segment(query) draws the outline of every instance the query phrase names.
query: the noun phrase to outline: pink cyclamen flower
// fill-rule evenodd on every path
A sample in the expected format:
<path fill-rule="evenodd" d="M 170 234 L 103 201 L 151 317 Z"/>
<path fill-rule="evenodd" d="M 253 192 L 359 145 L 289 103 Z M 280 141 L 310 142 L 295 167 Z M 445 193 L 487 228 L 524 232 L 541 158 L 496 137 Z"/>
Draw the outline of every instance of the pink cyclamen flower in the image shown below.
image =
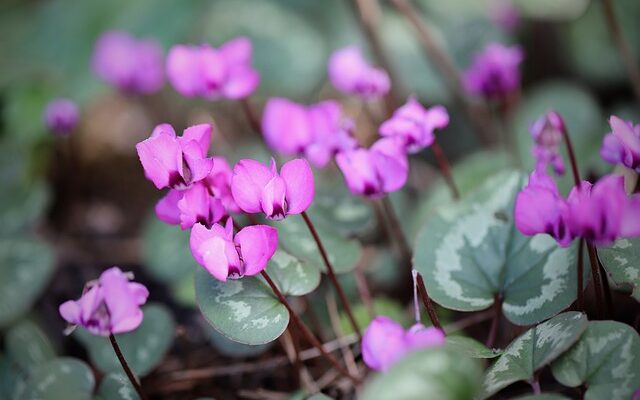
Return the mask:
<path fill-rule="evenodd" d="M 48 103 L 44 112 L 44 121 L 47 128 L 53 133 L 62 136 L 68 135 L 76 127 L 79 117 L 79 111 L 77 105 L 72 100 L 64 98 L 58 98 Z"/>
<path fill-rule="evenodd" d="M 100 78 L 123 91 L 146 94 L 153 93 L 161 89 L 164 83 L 164 70 L 163 53 L 159 44 L 153 40 L 138 40 L 126 32 L 118 31 L 110 31 L 101 35 L 95 46 L 92 62 L 93 70 Z"/>
<path fill-rule="evenodd" d="M 302 159 L 296 159 L 286 162 L 278 173 L 275 161 L 272 158 L 270 167 L 252 159 L 245 159 L 238 162 L 234 168 L 231 189 L 236 203 L 245 213 L 264 213 L 267 219 L 276 220 L 282 219 L 291 214 L 299 214 L 305 211 L 310 205 L 314 197 L 314 177 L 308 162 Z"/>
<path fill-rule="evenodd" d="M 70 324 L 83 327 L 93 334 L 104 336 L 132 331 L 140 325 L 143 319 L 143 312 L 140 307 L 146 302 L 149 293 L 146 287 L 142 284 L 130 281 L 130 274 L 123 273 L 118 267 L 112 267 L 102 273 L 98 280 L 88 283 L 81 297 L 76 301 L 70 300 L 60 305 L 59 310 L 62 317 Z"/>
<path fill-rule="evenodd" d="M 560 194 L 555 181 L 543 171 L 536 170 L 530 174 L 528 185 L 517 195 L 515 205 L 515 224 L 518 230 L 525 235 L 530 236 L 542 233 L 550 234 L 561 246 L 566 247 L 570 245 L 574 237 L 568 226 L 568 207 L 565 200 Z"/>
<path fill-rule="evenodd" d="M 213 159 L 207 156 L 212 134 L 212 126 L 208 124 L 195 125 L 186 129 L 181 137 L 177 137 L 173 128 L 168 124 L 161 124 L 156 127 L 152 133 L 151 137 L 137 144 L 136 148 L 146 176 L 159 189 L 170 187 L 176 189 L 184 189 L 201 180 L 205 179 L 210 173 L 213 167 Z"/>
<path fill-rule="evenodd" d="M 284 155 L 295 155 L 304 154 L 308 160 L 318 167 L 324 167 L 337 152 L 354 148 L 356 144 L 353 134 L 353 122 L 343 117 L 341 106 L 338 102 L 330 100 L 307 106 L 282 98 L 271 98 L 267 103 L 263 112 L 262 123 L 263 132 L 268 145 L 276 151 Z"/>
<path fill-rule="evenodd" d="M 489 15 L 493 23 L 497 26 L 507 31 L 513 31 L 517 29 L 520 24 L 521 20 L 520 12 L 512 0 L 491 0 L 489 7 Z"/>
<path fill-rule="evenodd" d="M 564 162 L 559 147 L 562 143 L 563 139 L 563 133 L 566 128 L 562 118 L 556 111 L 550 111 L 535 121 L 530 128 L 530 133 L 534 140 L 534 145 L 532 149 L 532 153 L 536 160 L 536 170 L 544 172 L 549 164 L 551 164 L 556 175 L 563 175 L 565 171 Z"/>
<path fill-rule="evenodd" d="M 229 41 L 216 49 L 207 44 L 194 46 L 186 45 L 175 45 L 170 51 L 167 58 L 167 75 L 175 90 L 187 97 L 203 97 L 210 100 L 215 100 L 220 98 L 237 99 L 248 97 L 258 86 L 260 79 L 258 72 L 252 68 L 252 46 L 250 40 L 244 36 Z"/>
<path fill-rule="evenodd" d="M 596 245 L 608 245 L 614 242 L 618 237 L 633 237 L 640 236 L 640 194 L 628 196 L 624 189 L 624 180 L 623 176 L 609 175 L 602 178 L 594 184 L 585 181 L 578 187 L 574 187 L 569 195 L 567 202 L 568 206 L 568 224 L 573 235 L 583 237 L 589 242 Z"/>
<path fill-rule="evenodd" d="M 508 47 L 499 43 L 490 43 L 480 52 L 475 55 L 472 64 L 465 73 L 464 80 L 466 89 L 472 94 L 485 97 L 490 99 L 499 98 L 503 98 L 518 88 L 520 84 L 520 77 L 519 66 L 523 59 L 523 50 L 518 46 Z"/>
<path fill-rule="evenodd" d="M 233 221 L 229 217 L 225 227 L 216 223 L 209 229 L 200 224 L 195 224 L 191 232 L 190 245 L 192 254 L 196 261 L 217 279 L 222 281 L 256 275 L 266 268 L 268 262 L 275 252 L 278 245 L 278 234 L 275 228 L 265 225 L 254 225 L 243 228 L 234 237 L 233 230 Z"/>
<path fill-rule="evenodd" d="M 389 92 L 390 88 L 390 81 L 387 72 L 380 68 L 376 68 L 368 64 L 361 52 L 359 48 L 351 46 L 343 48 L 336 51 L 331 55 L 328 65 L 328 70 L 329 78 L 333 85 L 340 91 L 346 94 L 357 95 L 364 98 L 370 98 L 383 96 Z"/>
<path fill-rule="evenodd" d="M 369 325 L 363 334 L 362 346 L 363 360 L 369 368 L 380 371 L 385 371 L 412 351 L 430 347 L 441 346 L 445 344 L 445 335 L 441 330 L 433 327 L 428 328 L 418 322 L 408 330 L 404 330 L 400 324 L 385 316 L 377 316 Z"/>
<path fill-rule="evenodd" d="M 347 185 L 352 193 L 373 198 L 380 198 L 386 193 L 393 192 L 403 187 L 408 177 L 409 165 L 404 140 L 396 138 L 383 138 L 376 141 L 370 149 L 360 148 L 338 153 L 335 160 L 344 176 Z"/>
<path fill-rule="evenodd" d="M 416 153 L 429 146 L 433 143 L 435 139 L 434 130 L 445 128 L 449 123 L 449 116 L 447 110 L 442 106 L 434 106 L 428 109 L 424 107 L 417 101 L 415 97 L 410 97 L 406 103 L 395 111 L 391 118 L 382 123 L 379 129 L 382 136 L 391 137 L 399 137 L 403 139 L 407 148 L 410 153 Z"/>
<path fill-rule="evenodd" d="M 600 153 L 602 158 L 606 161 L 612 164 L 621 164 L 628 168 L 640 173 L 640 125 L 635 125 L 629 121 L 625 121 L 618 117 L 612 115 L 610 119 L 610 124 L 612 132 L 606 135 L 603 141 Z"/>

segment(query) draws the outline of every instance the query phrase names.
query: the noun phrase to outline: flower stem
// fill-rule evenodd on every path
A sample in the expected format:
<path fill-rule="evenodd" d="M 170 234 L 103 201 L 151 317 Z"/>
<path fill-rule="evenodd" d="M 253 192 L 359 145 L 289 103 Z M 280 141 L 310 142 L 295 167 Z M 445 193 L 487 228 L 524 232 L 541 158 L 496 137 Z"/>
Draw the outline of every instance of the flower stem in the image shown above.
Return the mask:
<path fill-rule="evenodd" d="M 600 272 L 603 284 L 603 289 L 604 293 L 607 316 L 608 319 L 612 319 L 614 316 L 614 312 L 612 298 L 612 294 L 607 275 L 606 271 L 603 266 L 597 254 L 597 247 L 596 250 L 596 256 L 598 261 L 599 267 L 599 272 Z"/>
<path fill-rule="evenodd" d="M 602 284 L 600 278 L 599 271 L 599 267 L 597 259 L 597 255 L 595 247 L 591 244 L 587 242 L 587 246 L 591 269 L 591 271 L 594 283 L 594 292 L 595 290 L 597 304 L 596 305 L 596 312 L 597 318 L 601 319 L 603 316 L 602 307 L 603 303 L 602 292 Z"/>
<path fill-rule="evenodd" d="M 418 272 L 414 270 L 416 274 L 416 281 L 418 286 L 418 290 L 421 296 L 424 305 L 426 309 L 433 326 L 441 330 L 443 330 L 432 302 L 428 294 L 422 275 Z"/>
<path fill-rule="evenodd" d="M 583 259 L 584 245 L 585 241 L 581 238 L 579 241 L 579 246 L 577 258 L 577 308 L 579 312 L 584 312 L 584 281 L 583 283 L 584 271 L 583 272 L 584 264 Z"/>
<path fill-rule="evenodd" d="M 455 100 L 466 113 L 481 143 L 486 145 L 491 142 L 491 122 L 488 117 L 488 112 L 485 106 L 470 103 L 465 94 L 458 71 L 451 57 L 442 49 L 434 38 L 429 26 L 419 17 L 417 12 L 413 6 L 406 0 L 390 0 L 393 5 L 409 22 L 413 26 L 417 33 L 418 38 L 423 47 L 424 51 L 440 72 L 453 95 Z"/>
<path fill-rule="evenodd" d="M 567 151 L 569 158 L 575 185 L 577 189 L 580 187 L 581 181 L 580 174 L 577 165 L 577 163 L 572 143 L 568 130 L 565 128 L 561 130 Z"/>
<path fill-rule="evenodd" d="M 487 347 L 491 348 L 494 346 L 497 336 L 498 327 L 500 322 L 502 311 L 502 298 L 500 295 L 496 295 L 494 301 L 493 309 L 494 313 L 492 320 L 489 333 L 487 338 L 486 345 Z"/>
<path fill-rule="evenodd" d="M 534 373 L 534 374 L 533 378 L 529 381 L 529 383 L 532 389 L 534 394 L 541 394 L 541 387 L 540 385 L 538 373 Z"/>
<path fill-rule="evenodd" d="M 449 162 L 447 158 L 442 149 L 435 139 L 431 146 L 431 148 L 435 156 L 441 172 L 451 192 L 453 198 L 457 201 L 460 197 L 460 193 L 455 183 L 451 170 Z"/>
<path fill-rule="evenodd" d="M 136 391 L 141 400 L 147 400 L 147 397 L 143 391 L 141 386 L 137 379 L 131 370 L 120 348 L 114 335 L 110 333 L 109 339 L 115 353 L 119 361 L 129 380 Z"/>
<path fill-rule="evenodd" d="M 360 384 L 360 379 L 350 374 L 339 362 L 336 358 L 325 350 L 321 343 L 308 328 L 301 319 L 294 311 L 291 306 L 265 270 L 262 270 L 261 274 L 278 299 L 285 307 L 289 313 L 294 323 L 298 328 L 300 332 L 310 344 L 317 348 L 320 353 L 342 374 L 351 380 L 355 384 Z"/>
<path fill-rule="evenodd" d="M 327 270 L 327 273 L 337 293 L 344 308 L 351 325 L 360 340 L 362 340 L 362 334 L 353 314 L 349 301 L 337 278 L 332 264 L 329 259 L 323 244 L 312 222 L 306 212 L 302 212 L 302 216 L 306 224 L 316 243 Z"/>
<path fill-rule="evenodd" d="M 634 93 L 636 97 L 637 102 L 640 103 L 640 69 L 632 53 L 628 42 L 625 40 L 622 29 L 615 15 L 615 13 L 612 0 L 602 0 L 603 10 L 608 27 L 613 40 L 620 54 L 623 63 L 626 70 Z"/>

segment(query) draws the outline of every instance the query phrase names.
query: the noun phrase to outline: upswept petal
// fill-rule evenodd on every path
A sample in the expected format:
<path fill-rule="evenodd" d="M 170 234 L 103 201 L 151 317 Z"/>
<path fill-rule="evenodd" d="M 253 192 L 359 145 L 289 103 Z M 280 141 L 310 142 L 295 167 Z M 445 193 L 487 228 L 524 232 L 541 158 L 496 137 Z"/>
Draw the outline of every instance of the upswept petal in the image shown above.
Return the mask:
<path fill-rule="evenodd" d="M 280 175 L 284 181 L 286 188 L 286 198 L 288 207 L 287 214 L 299 214 L 306 210 L 311 204 L 314 198 L 315 189 L 313 173 L 307 161 L 303 159 L 295 159 L 285 163 L 281 169 Z"/>
<path fill-rule="evenodd" d="M 238 162 L 234 168 L 231 186 L 233 197 L 236 203 L 244 212 L 253 213 L 258 213 L 262 211 L 261 203 L 262 193 L 264 188 L 274 175 L 267 166 L 257 161 L 249 159 L 243 159 Z"/>
<path fill-rule="evenodd" d="M 251 276 L 258 274 L 266 267 L 268 262 L 275 252 L 278 246 L 278 234 L 276 229 L 270 226 L 264 225 L 253 225 L 244 228 L 236 234 L 234 241 L 240 248 L 240 252 L 244 265 L 244 275 Z"/>

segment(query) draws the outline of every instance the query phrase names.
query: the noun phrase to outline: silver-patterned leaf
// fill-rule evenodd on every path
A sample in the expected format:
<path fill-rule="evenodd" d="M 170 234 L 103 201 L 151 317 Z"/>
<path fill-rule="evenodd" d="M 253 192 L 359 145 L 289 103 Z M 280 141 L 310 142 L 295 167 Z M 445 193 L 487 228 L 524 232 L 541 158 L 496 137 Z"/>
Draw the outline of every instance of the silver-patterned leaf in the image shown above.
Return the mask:
<path fill-rule="evenodd" d="M 635 390 L 640 388 L 640 339 L 637 332 L 625 324 L 613 321 L 592 321 L 578 343 L 573 346 L 569 351 L 552 364 L 552 373 L 559 382 L 567 386 L 574 387 L 584 384 L 588 387 L 584 400 L 606 399 L 611 400 L 626 400 L 630 399 Z"/>
<path fill-rule="evenodd" d="M 486 309 L 493 304 L 496 296 L 502 296 L 502 312 L 511 322 L 521 325 L 533 324 L 551 317 L 568 306 L 576 297 L 576 278 L 575 245 L 568 248 L 560 248 L 553 239 L 546 235 L 526 237 L 516 229 L 513 220 L 514 201 L 526 178 L 519 172 L 504 172 L 487 179 L 483 185 L 459 203 L 448 204 L 437 210 L 417 238 L 413 263 L 415 268 L 423 274 L 430 295 L 438 303 L 447 308 L 462 311 L 474 311 Z"/>
<path fill-rule="evenodd" d="M 127 377 L 123 372 L 112 372 L 105 376 L 100 383 L 98 390 L 98 394 L 101 400 L 140 400 L 140 398 L 135 390 L 135 389 Z"/>
<path fill-rule="evenodd" d="M 55 350 L 51 342 L 39 326 L 33 322 L 28 320 L 24 320 L 9 329 L 6 334 L 5 341 L 5 348 L 9 357 L 24 371 L 30 371 L 39 366 L 55 358 L 56 354 Z"/>
<path fill-rule="evenodd" d="M 95 385 L 95 379 L 92 370 L 83 362 L 73 358 L 64 357 L 57 358 L 39 366 L 31 375 L 28 380 L 26 389 L 23 399 L 54 400 L 88 400 L 92 398 L 92 392 Z"/>
<path fill-rule="evenodd" d="M 554 360 L 576 342 L 587 328 L 588 322 L 584 314 L 576 312 L 565 312 L 529 330 L 510 343 L 493 365 L 486 372 L 483 387 L 483 398 L 487 398 L 502 389 L 517 381 L 526 381 L 531 379 L 536 371 Z"/>
<path fill-rule="evenodd" d="M 173 342 L 175 330 L 175 323 L 170 311 L 161 305 L 152 303 L 143 307 L 144 317 L 142 324 L 135 331 L 115 335 L 119 345 L 129 365 L 135 374 L 139 376 L 145 376 L 157 365 L 161 362 Z M 122 368 L 113 350 L 108 338 L 94 335 L 79 327 L 73 334 L 86 346 L 93 364 L 103 372 L 120 372 Z"/>
<path fill-rule="evenodd" d="M 289 320 L 289 315 L 286 309 L 277 299 L 270 288 L 262 279 L 255 277 L 246 277 L 236 280 L 219 281 L 201 267 L 195 273 L 196 301 L 202 313 L 208 322 L 219 332 L 231 340 L 250 345 L 258 345 L 268 343 L 279 337 L 287 327 Z"/>
<path fill-rule="evenodd" d="M 320 271 L 314 266 L 297 258 L 283 250 L 278 249 L 271 258 L 267 266 L 267 271 L 274 280 L 281 291 L 284 295 L 301 296 L 309 293 L 316 289 L 320 282 Z"/>
<path fill-rule="evenodd" d="M 640 238 L 634 238 L 632 239 L 620 239 L 611 246 L 598 248 L 598 254 L 610 280 L 619 287 L 629 287 L 631 290 L 631 295 L 638 301 L 640 301 Z"/>
<path fill-rule="evenodd" d="M 489 359 L 497 357 L 501 354 L 501 351 L 487 348 L 485 345 L 472 338 L 463 336 L 450 335 L 446 337 L 446 343 L 448 347 L 455 351 L 459 352 L 467 357 L 476 358 Z"/>

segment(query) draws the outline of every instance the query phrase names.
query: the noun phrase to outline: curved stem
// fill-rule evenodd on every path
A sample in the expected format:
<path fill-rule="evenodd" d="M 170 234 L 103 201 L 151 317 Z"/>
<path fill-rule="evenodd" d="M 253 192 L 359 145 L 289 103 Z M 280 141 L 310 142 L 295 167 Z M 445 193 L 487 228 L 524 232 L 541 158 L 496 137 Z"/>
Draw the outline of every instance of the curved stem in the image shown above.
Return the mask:
<path fill-rule="evenodd" d="M 431 148 L 437 161 L 440 170 L 451 192 L 453 198 L 457 201 L 460 197 L 460 193 L 455 183 L 451 170 L 449 162 L 438 142 L 434 140 L 433 145 L 432 143 Z"/>
<path fill-rule="evenodd" d="M 627 41 L 625 40 L 622 29 L 615 15 L 615 13 L 612 0 L 602 0 L 603 10 L 606 22 L 614 42 L 619 52 L 637 101 L 640 105 L 640 69 Z"/>
<path fill-rule="evenodd" d="M 579 242 L 579 245 L 577 261 L 577 308 L 579 312 L 584 312 L 584 284 L 583 280 L 584 274 L 583 268 L 584 268 L 583 256 L 585 240 L 581 238 Z"/>
<path fill-rule="evenodd" d="M 141 400 L 147 400 L 147 398 L 140 385 L 140 384 L 131 370 L 120 348 L 114 335 L 110 333 L 109 339 L 115 353 L 119 361 L 129 380 L 136 391 Z"/>
<path fill-rule="evenodd" d="M 587 246 L 591 269 L 591 271 L 594 283 L 594 292 L 595 290 L 597 304 L 596 305 L 596 312 L 597 318 L 601 319 L 603 317 L 602 306 L 603 302 L 602 293 L 602 284 L 600 278 L 599 271 L 599 267 L 597 259 L 597 255 L 595 247 L 591 244 L 587 242 Z"/>
<path fill-rule="evenodd" d="M 416 279 L 419 291 L 424 305 L 426 309 L 433 326 L 441 330 L 443 330 L 432 302 L 429 296 L 421 274 L 416 271 Z"/>
<path fill-rule="evenodd" d="M 572 143 L 568 130 L 565 128 L 561 130 L 567 151 L 569 158 L 575 185 L 577 187 L 579 187 L 581 182 L 580 174 L 577 165 L 577 163 Z"/>
<path fill-rule="evenodd" d="M 351 325 L 360 340 L 362 340 L 362 335 L 359 327 L 352 312 L 352 310 L 348 299 L 338 280 L 333 267 L 329 259 L 323 244 L 312 222 L 306 212 L 302 212 L 302 216 L 306 224 L 316 243 L 327 270 L 327 273 L 337 293 L 344 308 Z"/>
<path fill-rule="evenodd" d="M 294 323 L 298 328 L 300 332 L 310 344 L 312 344 L 339 372 L 350 379 L 355 384 L 360 383 L 360 379 L 350 374 L 339 362 L 334 356 L 326 351 L 319 340 L 318 340 L 294 311 L 284 296 L 277 287 L 267 272 L 263 270 L 261 274 L 278 299 L 285 307 L 289 313 Z"/>
<path fill-rule="evenodd" d="M 605 300 L 605 304 L 607 313 L 607 319 L 613 319 L 614 315 L 614 310 L 613 305 L 612 294 L 607 275 L 607 273 L 603 266 L 602 262 L 601 262 L 597 253 L 597 248 L 596 251 L 596 256 L 599 266 L 599 271 L 601 275 Z"/>

